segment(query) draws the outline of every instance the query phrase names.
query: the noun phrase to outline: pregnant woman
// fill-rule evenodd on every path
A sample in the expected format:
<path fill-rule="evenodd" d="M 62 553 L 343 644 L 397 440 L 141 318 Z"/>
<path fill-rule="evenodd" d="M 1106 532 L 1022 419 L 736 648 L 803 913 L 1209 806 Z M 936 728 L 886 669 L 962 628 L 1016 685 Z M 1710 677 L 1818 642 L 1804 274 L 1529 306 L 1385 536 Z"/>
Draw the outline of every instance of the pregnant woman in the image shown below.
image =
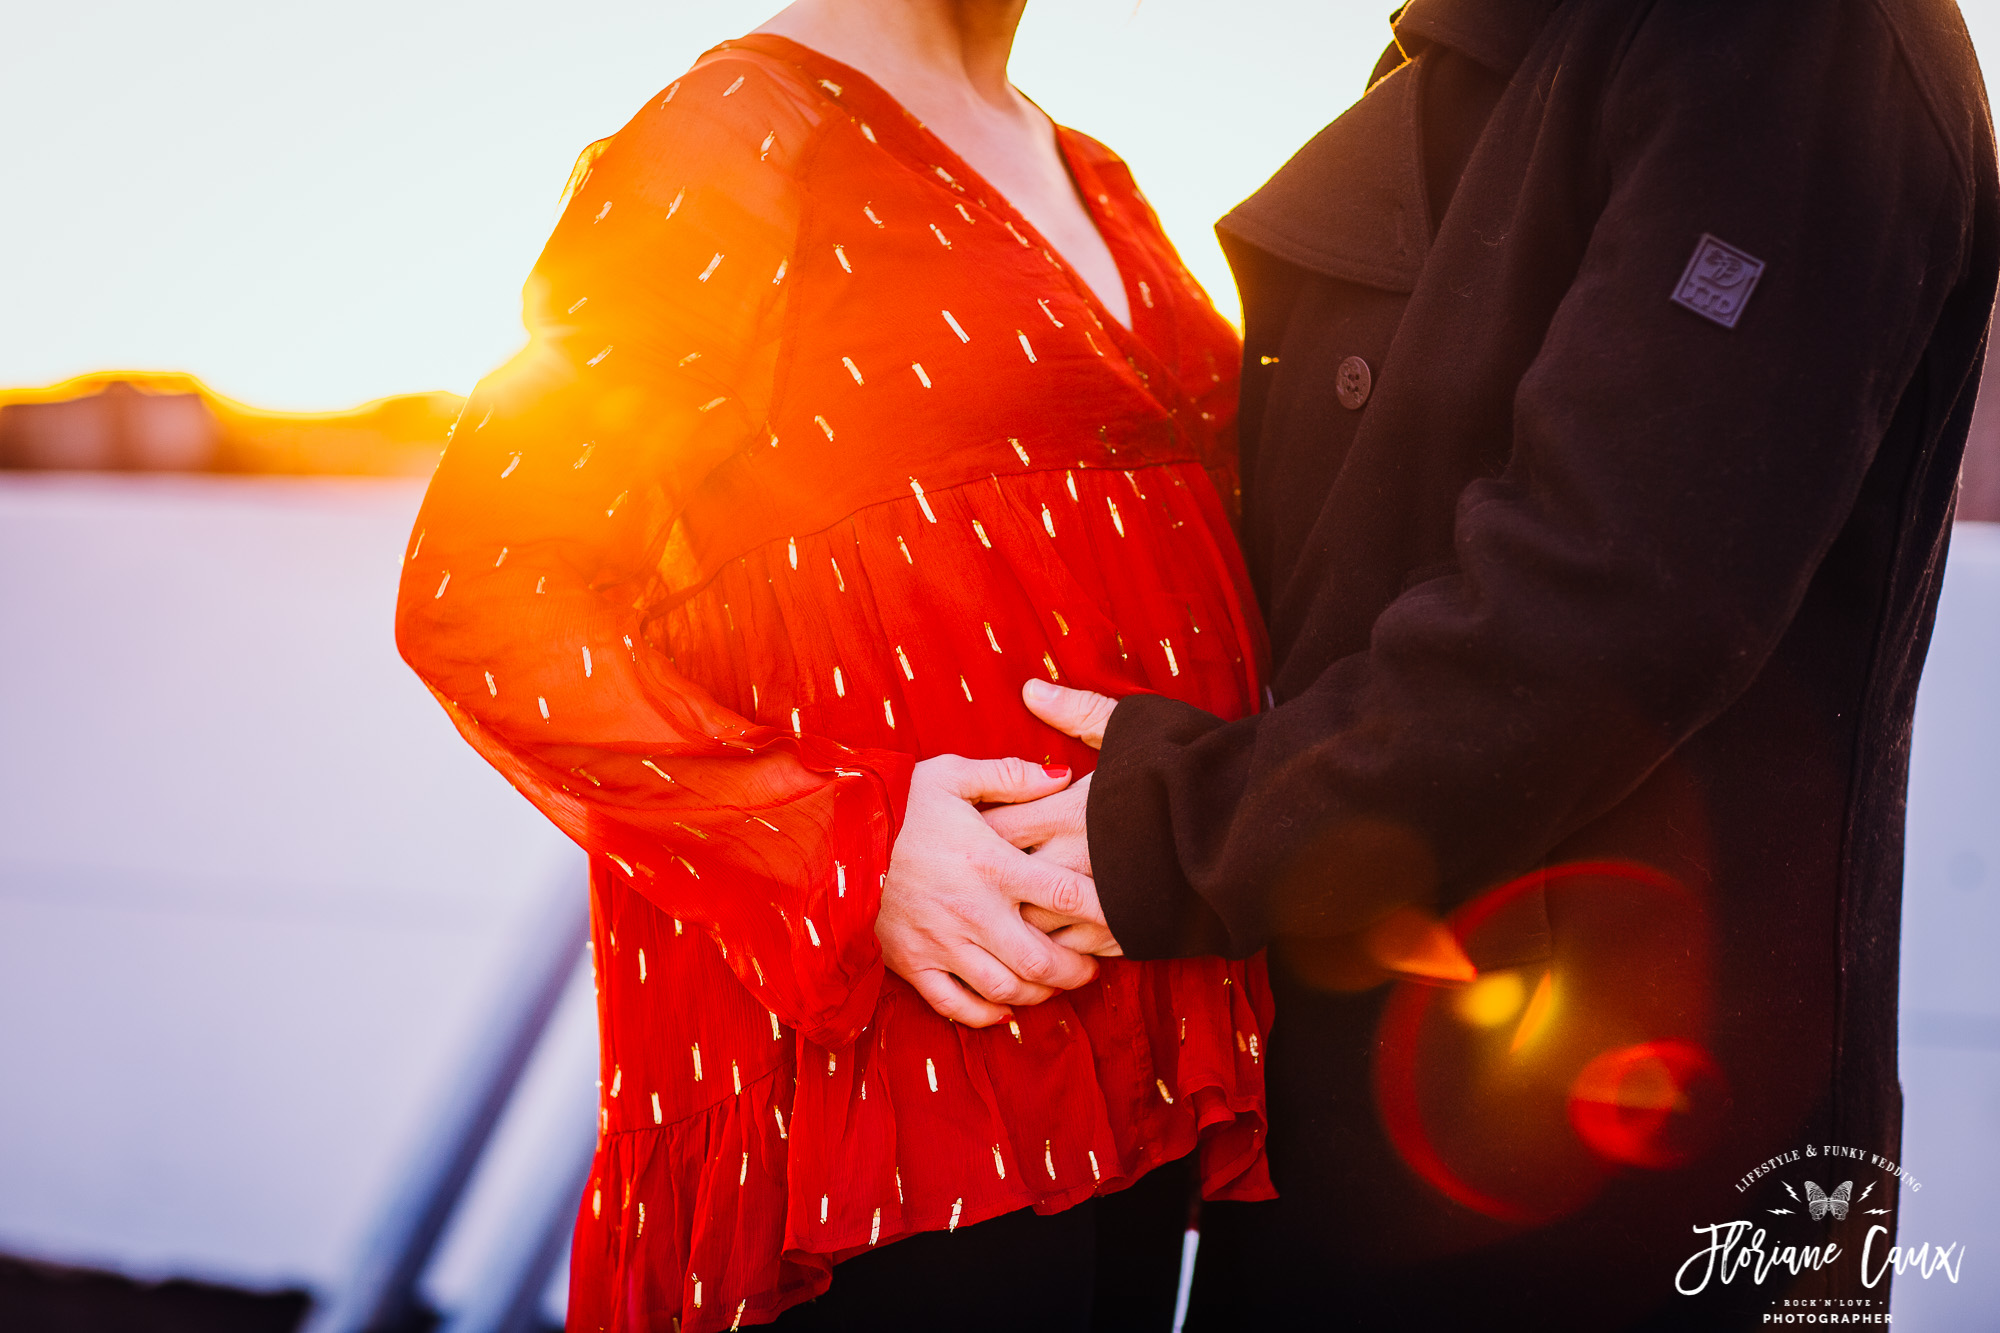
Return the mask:
<path fill-rule="evenodd" d="M 1254 708 L 1261 639 L 1222 499 L 1233 494 L 1236 339 L 1181 265 L 1120 159 L 1089 138 L 1051 125 L 1004 76 L 1018 4 L 849 0 L 838 21 L 811 3 L 709 53 L 587 157 L 528 289 L 531 347 L 473 393 L 430 489 L 406 555 L 398 643 L 469 742 L 589 854 L 602 1052 L 600 1143 L 573 1241 L 570 1328 L 692 1332 L 781 1320 L 804 1327 L 1091 1328 L 1170 1305 L 1184 1198 L 1114 1214 L 1151 1172 L 1192 1154 L 1207 1197 L 1267 1198 L 1261 1059 L 1270 1013 L 1261 961 L 1088 959 L 1017 921 L 1062 988 L 1021 983 L 998 957 L 927 970 L 883 957 L 879 910 L 908 880 L 904 814 L 924 799 L 1015 800 L 1045 795 L 1089 770 L 1095 752 L 1039 723 L 1021 704 L 1032 677 L 1113 695 L 1152 690 L 1230 717 Z"/>

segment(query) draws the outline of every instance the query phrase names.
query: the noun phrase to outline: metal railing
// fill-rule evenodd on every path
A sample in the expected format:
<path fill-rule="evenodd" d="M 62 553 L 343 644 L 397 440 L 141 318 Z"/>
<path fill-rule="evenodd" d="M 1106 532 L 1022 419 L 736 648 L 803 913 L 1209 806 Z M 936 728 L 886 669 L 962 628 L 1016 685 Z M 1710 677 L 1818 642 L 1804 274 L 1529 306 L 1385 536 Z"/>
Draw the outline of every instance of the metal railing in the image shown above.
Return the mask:
<path fill-rule="evenodd" d="M 419 1285 L 584 953 L 589 927 L 588 895 L 574 879 L 565 879 L 523 934 L 477 1042 L 448 1090 L 347 1279 L 314 1309 L 304 1333 L 396 1333 L 430 1324 Z M 594 1088 L 584 1085 L 564 1119 L 561 1141 L 546 1145 L 525 1200 L 487 1257 L 467 1305 L 451 1315 L 448 1333 L 524 1333 L 538 1325 L 538 1302 L 560 1257 L 594 1152 L 597 1124 Z"/>

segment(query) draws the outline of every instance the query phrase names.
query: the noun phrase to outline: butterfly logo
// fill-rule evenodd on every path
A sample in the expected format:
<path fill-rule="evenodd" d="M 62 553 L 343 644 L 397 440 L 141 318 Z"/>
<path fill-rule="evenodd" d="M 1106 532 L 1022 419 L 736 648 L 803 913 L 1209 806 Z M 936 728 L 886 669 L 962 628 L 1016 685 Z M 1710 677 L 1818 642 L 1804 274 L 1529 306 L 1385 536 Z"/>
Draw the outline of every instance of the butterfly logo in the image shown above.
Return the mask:
<path fill-rule="evenodd" d="M 1853 1180 L 1844 1182 L 1830 1194 L 1823 1192 L 1816 1183 L 1809 1180 L 1805 1183 L 1806 1203 L 1812 1220 L 1820 1220 L 1830 1213 L 1837 1220 L 1844 1220 L 1848 1214 L 1853 1186 Z"/>

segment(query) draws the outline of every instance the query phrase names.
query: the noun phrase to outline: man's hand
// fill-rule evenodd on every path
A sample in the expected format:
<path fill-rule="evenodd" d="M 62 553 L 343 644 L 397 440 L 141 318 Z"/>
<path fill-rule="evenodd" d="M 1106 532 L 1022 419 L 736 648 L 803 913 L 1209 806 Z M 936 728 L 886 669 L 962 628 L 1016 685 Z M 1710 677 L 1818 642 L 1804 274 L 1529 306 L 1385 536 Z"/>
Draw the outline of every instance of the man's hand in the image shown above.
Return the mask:
<path fill-rule="evenodd" d="M 1010 1017 L 1006 1005 L 1040 1003 L 1059 989 L 1073 989 L 1094 979 L 1098 966 L 1091 958 L 1055 942 L 1022 917 L 1024 903 L 1062 921 L 1090 921 L 1097 908 L 1095 890 L 1089 879 L 1048 860 L 1030 857 L 1010 846 L 982 820 L 975 802 L 1024 802 L 1053 794 L 1068 786 L 1068 769 L 1047 770 L 1021 759 L 978 761 L 948 754 L 921 761 L 914 766 L 904 822 L 893 849 L 876 925 L 886 965 L 909 982 L 940 1014 L 969 1026 L 986 1027 Z"/>
<path fill-rule="evenodd" d="M 1077 952 L 1105 956 L 1122 956 L 1122 950 L 1105 923 L 1091 874 L 1086 818 L 1090 780 L 1089 776 L 1056 794 L 1020 804 L 1003 805 L 984 812 L 987 825 L 1014 846 L 1028 852 L 1035 861 L 1050 863 L 1083 877 L 1090 890 L 1086 908 L 1072 916 L 1061 916 L 1035 905 L 1022 908 L 1027 923 L 1046 932 L 1058 943 Z"/>
<path fill-rule="evenodd" d="M 1086 820 L 1089 777 L 1052 796 L 989 810 L 985 817 L 991 827 L 1015 846 L 1031 852 L 1035 860 L 1047 861 L 1085 878 L 1090 890 L 1087 909 L 1067 918 L 1032 906 L 1023 910 L 1027 921 L 1071 949 L 1100 956 L 1122 956 L 1122 951 L 1105 922 L 1091 876 Z M 1023 698 L 1030 710 L 1043 721 L 1097 749 L 1101 745 L 1104 728 L 1117 701 L 1091 692 L 1066 688 L 1032 679 L 1023 685 Z"/>
<path fill-rule="evenodd" d="M 1101 749 L 1105 728 L 1118 701 L 1093 692 L 1063 687 L 1037 679 L 1031 679 L 1024 684 L 1022 692 L 1025 704 L 1036 717 L 1057 730 L 1081 740 L 1094 749 Z"/>

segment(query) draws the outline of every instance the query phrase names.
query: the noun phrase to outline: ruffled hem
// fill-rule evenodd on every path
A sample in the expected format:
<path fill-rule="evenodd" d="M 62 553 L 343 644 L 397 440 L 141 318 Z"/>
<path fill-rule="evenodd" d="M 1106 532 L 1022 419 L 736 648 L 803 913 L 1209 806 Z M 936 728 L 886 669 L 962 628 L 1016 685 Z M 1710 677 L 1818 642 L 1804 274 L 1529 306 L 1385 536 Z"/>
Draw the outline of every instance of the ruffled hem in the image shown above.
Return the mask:
<path fill-rule="evenodd" d="M 1023 1116 L 1001 1105 L 984 1073 L 1000 1040 L 1032 1044 L 1034 1035 L 946 1028 L 964 1046 L 965 1072 L 988 1117 L 956 1117 L 946 1132 L 923 1121 L 924 1101 L 897 1087 L 888 1062 L 868 1044 L 889 1029 L 897 1042 L 925 1040 L 923 1027 L 896 1023 L 898 1002 L 922 1004 L 893 982 L 870 1035 L 834 1060 L 810 1044 L 733 1096 L 674 1123 L 616 1131 L 601 1139 L 572 1244 L 570 1330 L 697 1333 L 759 1324 L 827 1290 L 838 1262 L 917 1232 L 956 1229 L 1027 1207 L 1048 1215 L 1126 1187 L 1156 1167 L 1198 1151 L 1204 1198 L 1246 1200 L 1275 1197 L 1265 1164 L 1261 1044 L 1271 1009 L 1261 962 L 1189 961 L 1122 965 L 1099 983 L 1049 1004 L 1104 1005 L 1105 1013 L 1045 1017 L 1042 1028 L 1063 1031 L 1052 1069 L 1066 1119 L 1061 1136 L 1022 1141 Z M 1155 1075 L 1154 1096 L 1123 1103 L 1095 1078 L 1097 1054 L 1085 1034 L 1116 1048 L 1108 1058 L 1131 1060 L 1134 1045 L 1182 1062 Z M 1145 1037 L 1164 1020 L 1177 1028 L 1165 1047 Z M 1168 1007 L 1141 1002 L 1207 995 L 1207 1004 Z M 1214 990 L 1224 985 L 1230 1002 L 1214 1004 Z"/>

